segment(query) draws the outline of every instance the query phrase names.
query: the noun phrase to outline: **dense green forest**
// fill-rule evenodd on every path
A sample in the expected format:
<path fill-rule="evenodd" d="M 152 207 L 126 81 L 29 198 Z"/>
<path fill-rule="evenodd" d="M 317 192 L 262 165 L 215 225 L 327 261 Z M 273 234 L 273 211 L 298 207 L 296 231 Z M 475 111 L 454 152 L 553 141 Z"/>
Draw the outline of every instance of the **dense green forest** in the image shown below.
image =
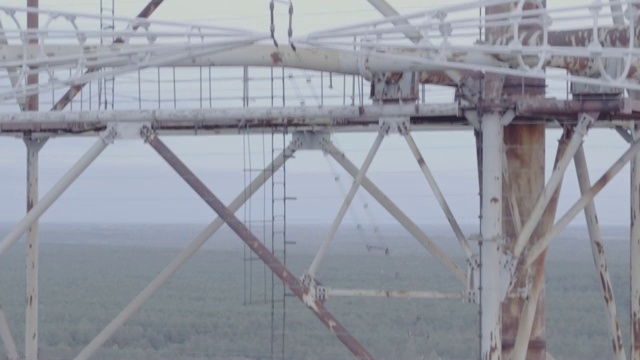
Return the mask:
<path fill-rule="evenodd" d="M 271 354 L 271 278 L 259 261 L 242 261 L 247 255 L 241 246 L 225 246 L 236 241 L 229 233 L 229 242 L 217 247 L 212 245 L 202 250 L 125 325 L 96 355 L 96 359 L 269 359 Z M 100 241 L 47 241 L 45 232 L 41 249 L 40 306 L 40 353 L 42 359 L 64 359 L 73 357 L 168 263 L 179 250 L 140 242 L 141 231 L 122 232 L 112 246 Z M 447 359 L 472 359 L 478 356 L 478 306 L 457 301 L 330 298 L 326 306 L 379 359 L 428 359 L 437 354 Z M 547 332 L 549 352 L 557 359 L 601 359 L 611 357 L 610 343 L 607 339 L 603 302 L 586 237 L 580 229 L 567 233 L 555 244 L 549 257 L 547 280 Z M 389 232 L 387 243 L 392 244 L 390 254 L 369 249 L 349 234 L 342 234 L 321 267 L 320 278 L 326 284 L 342 288 L 370 288 L 457 291 L 463 289 L 435 259 L 413 244 L 406 234 Z M 286 297 L 285 357 L 289 359 L 351 359 L 350 355 L 316 318 L 293 297 Z M 20 349 L 24 341 L 24 248 L 24 244 L 15 247 L 0 262 L 0 303 L 8 316 L 14 337 Z M 628 243 L 618 239 L 619 234 L 609 236 L 606 249 L 624 334 L 628 340 Z M 300 275 L 311 261 L 316 245 L 302 242 L 289 250 L 287 265 Z M 107 238 L 114 233 L 64 230 L 57 236 Z M 281 302 L 275 309 L 276 340 L 280 341 Z M 447 249 L 455 249 L 455 239 L 440 239 Z M 155 237 L 168 236 L 158 228 Z M 6 354 L 0 343 L 0 359 Z"/>

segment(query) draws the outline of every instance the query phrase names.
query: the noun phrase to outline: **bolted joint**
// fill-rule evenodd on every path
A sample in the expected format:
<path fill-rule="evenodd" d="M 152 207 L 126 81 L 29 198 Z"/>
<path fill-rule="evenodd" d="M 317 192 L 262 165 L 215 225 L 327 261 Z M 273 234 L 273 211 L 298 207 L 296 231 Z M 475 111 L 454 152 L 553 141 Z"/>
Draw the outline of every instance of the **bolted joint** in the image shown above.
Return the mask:
<path fill-rule="evenodd" d="M 118 135 L 117 127 L 114 125 L 109 125 L 105 131 L 101 132 L 99 136 L 105 144 L 113 144 Z"/>
<path fill-rule="evenodd" d="M 156 132 L 150 126 L 146 125 L 145 125 L 141 127 L 140 131 L 140 135 L 143 139 L 145 143 L 146 143 L 153 139 L 157 136 Z"/>

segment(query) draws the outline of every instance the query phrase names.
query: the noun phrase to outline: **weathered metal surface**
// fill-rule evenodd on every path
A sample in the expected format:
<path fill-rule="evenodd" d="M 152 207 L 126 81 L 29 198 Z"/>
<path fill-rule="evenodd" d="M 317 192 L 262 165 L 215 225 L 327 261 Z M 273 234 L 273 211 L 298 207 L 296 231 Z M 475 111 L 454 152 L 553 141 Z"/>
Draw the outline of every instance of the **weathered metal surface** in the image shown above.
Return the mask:
<path fill-rule="evenodd" d="M 377 297 L 388 298 L 411 299 L 421 299 L 444 300 L 463 300 L 465 295 L 461 292 L 453 293 L 445 293 L 433 291 L 409 291 L 387 290 L 354 289 L 324 288 L 324 293 L 326 298 L 335 297 Z"/>
<path fill-rule="evenodd" d="M 64 95 L 55 103 L 51 109 L 51 111 L 59 111 L 64 109 L 75 97 L 84 87 L 88 83 L 82 83 L 70 87 Z M 151 0 L 141 11 L 137 16 L 137 18 L 147 18 L 162 4 L 164 0 Z M 90 68 L 85 71 L 85 75 L 97 71 L 101 68 Z M 131 28 L 135 31 L 141 26 L 138 22 Z M 114 43 L 124 43 L 124 39 L 119 38 L 114 41 Z M 36 18 L 38 15 L 36 12 Z"/>
<path fill-rule="evenodd" d="M 640 155 L 636 154 L 631 163 L 631 174 L 630 189 L 631 193 L 630 200 L 630 275 L 630 292 L 631 314 L 630 325 L 631 323 L 631 360 L 640 360 Z M 640 125 L 635 124 L 633 128 L 634 138 L 636 142 L 640 140 Z"/>
<path fill-rule="evenodd" d="M 322 244 L 308 269 L 307 273 L 311 278 L 315 278 L 317 270 L 321 261 L 322 261 L 328 250 L 328 248 L 345 216 L 360 186 L 382 143 L 386 134 L 387 129 L 381 128 L 364 161 L 349 190 L 346 195 L 325 239 Z"/>
<path fill-rule="evenodd" d="M 545 251 L 547 250 L 552 240 L 556 238 L 558 235 L 593 199 L 622 169 L 630 161 L 640 152 L 640 140 L 636 140 L 627 151 L 624 152 L 612 165 L 580 198 L 554 225 L 551 230 L 547 233 L 523 255 L 525 263 L 529 266 Z"/>
<path fill-rule="evenodd" d="M 182 250 L 178 254 L 101 332 L 79 353 L 75 360 L 87 360 L 134 314 L 145 304 L 147 300 L 187 262 L 224 224 L 223 219 L 217 218 L 208 225 L 201 233 Z M 239 193 L 229 205 L 229 210 L 235 212 L 249 200 L 284 164 L 288 159 L 292 158 L 296 150 L 300 148 L 301 144 L 293 141 L 289 146 L 278 155 L 243 191 Z"/>
<path fill-rule="evenodd" d="M 423 231 L 369 179 L 365 176 L 362 182 L 362 187 L 375 199 L 415 238 L 458 279 L 461 283 L 466 285 L 467 281 L 465 272 L 456 264 L 454 260 L 450 257 Z M 359 170 L 336 146 L 329 142 L 324 144 L 325 151 L 353 177 L 357 176 Z"/>
<path fill-rule="evenodd" d="M 110 129 L 97 140 L 94 144 L 62 177 L 17 224 L 10 233 L 6 235 L 0 244 L 0 257 L 2 257 L 20 238 L 28 229 L 59 197 L 89 166 L 106 148 L 112 142 L 116 132 Z"/>
<path fill-rule="evenodd" d="M 19 360 L 19 357 L 15 343 L 11 334 L 7 319 L 1 305 L 0 307 L 0 338 L 3 342 L 9 360 Z"/>
<path fill-rule="evenodd" d="M 604 246 L 601 234 L 595 204 L 592 200 L 586 206 L 584 210 L 586 220 L 589 234 L 594 262 L 599 275 L 601 288 L 603 292 L 605 306 L 607 318 L 607 323 L 615 360 L 626 360 L 626 353 L 623 344 L 621 330 L 617 315 L 616 305 L 606 259 Z M 591 186 L 585 153 L 581 145 L 574 157 L 574 161 L 581 193 L 585 193 Z"/>
<path fill-rule="evenodd" d="M 39 256 L 39 225 L 37 219 L 28 230 L 27 234 L 26 255 L 26 284 L 25 337 L 25 360 L 37 360 L 38 356 L 38 315 L 39 301 L 38 290 Z M 36 139 L 24 138 L 27 150 L 27 213 L 31 210 L 38 201 L 39 195 L 39 152 L 48 139 Z"/>
<path fill-rule="evenodd" d="M 546 253 L 543 253 L 530 269 L 518 264 L 516 271 L 517 275 L 515 280 L 514 289 L 526 289 L 528 275 L 532 273 L 533 280 L 530 286 L 526 300 L 519 297 L 513 297 L 507 300 L 511 305 L 512 316 L 520 316 L 515 325 L 517 333 L 513 347 L 513 359 L 544 359 L 546 354 L 545 303 L 544 299 L 545 289 L 544 281 Z M 544 132 L 529 130 L 534 134 L 529 141 L 521 143 L 520 156 L 529 157 L 529 162 L 525 161 L 517 164 L 522 172 L 520 181 L 528 182 L 527 177 L 536 177 L 536 186 L 527 188 L 530 192 L 522 194 L 523 198 L 521 202 L 529 213 L 537 198 L 536 194 L 541 193 L 544 186 L 544 152 L 545 136 Z M 536 230 L 535 236 L 531 239 L 531 243 L 535 243 L 539 237 L 550 229 L 554 222 L 562 184 L 560 184 L 555 191 L 548 204 Z M 565 127 L 559 142 L 553 167 L 556 167 L 565 154 L 573 132 L 572 127 Z M 527 162 L 532 169 L 538 168 L 537 172 L 533 173 L 526 167 Z M 514 157 L 511 157 L 513 165 L 517 163 Z M 529 151 L 533 155 L 526 155 Z M 522 134 L 526 134 L 523 130 Z"/>
<path fill-rule="evenodd" d="M 514 204 L 505 203 L 503 208 L 504 216 L 505 246 L 510 253 L 514 249 L 516 240 L 521 231 L 515 225 L 513 217 L 518 216 L 521 223 L 529 218 L 538 195 L 544 186 L 545 150 L 545 133 L 543 125 L 527 124 L 512 124 L 504 128 L 505 153 L 507 160 L 508 185 L 505 189 L 504 197 L 511 196 L 511 193 L 516 194 Z M 512 295 L 505 300 L 502 307 L 502 344 L 503 354 L 506 358 L 518 356 L 514 350 L 520 326 L 523 321 L 521 314 L 525 301 L 521 297 Z M 520 290 L 526 286 L 529 270 L 519 267 L 516 271 L 516 278 L 514 290 Z M 533 322 L 533 316 L 530 320 L 529 330 Z M 537 301 L 533 307 L 534 313 L 537 306 Z M 529 336 L 528 336 L 525 344 L 529 344 Z"/>
<path fill-rule="evenodd" d="M 436 181 L 418 147 L 409 131 L 404 131 L 403 135 L 409 146 L 434 194 L 459 242 L 465 254 L 470 265 L 475 266 L 476 259 L 475 259 L 469 243 L 457 221 Z"/>
<path fill-rule="evenodd" d="M 308 288 L 281 263 L 279 259 L 268 250 L 265 246 L 235 215 L 230 209 L 226 207 L 172 151 L 155 135 L 149 134 L 147 141 L 156 151 L 189 185 L 247 245 L 287 287 L 293 294 L 301 300 L 358 359 L 374 359 L 371 355 L 338 321 L 325 307 L 323 303 L 311 295 Z"/>
<path fill-rule="evenodd" d="M 538 197 L 525 223 L 521 232 L 518 236 L 513 249 L 514 256 L 518 258 L 528 244 L 530 238 L 538 226 L 539 222 L 543 215 L 548 204 L 551 200 L 556 190 L 560 186 L 566 170 L 571 160 L 582 143 L 582 141 L 588 130 L 595 120 L 597 115 L 591 116 L 587 114 L 582 114 L 564 153 L 562 157 L 554 167 L 553 171 L 546 185 Z M 536 189 L 531 189 L 528 193 L 532 193 Z"/>
<path fill-rule="evenodd" d="M 481 124 L 483 147 L 481 231 L 482 242 L 481 255 L 481 291 L 480 295 L 481 307 L 481 360 L 498 360 L 502 358 L 501 322 L 501 305 L 502 301 L 500 260 L 501 256 L 500 246 L 503 241 L 503 227 L 502 176 L 503 128 L 500 122 L 500 116 L 497 112 L 483 115 Z"/>
<path fill-rule="evenodd" d="M 35 12 L 27 12 L 27 30 L 39 30 L 39 14 Z M 33 94 L 35 95 L 28 96 L 26 100 L 26 110 L 31 111 L 38 111 L 39 107 L 39 94 Z M 28 74 L 26 80 L 26 86 L 39 84 L 39 75 L 37 71 L 33 71 Z M 29 34 L 28 43 L 32 45 L 38 45 L 39 40 L 36 34 Z M 39 6 L 39 0 L 27 0 L 27 7 L 38 8 Z M 30 70 L 34 70 L 31 67 Z"/>

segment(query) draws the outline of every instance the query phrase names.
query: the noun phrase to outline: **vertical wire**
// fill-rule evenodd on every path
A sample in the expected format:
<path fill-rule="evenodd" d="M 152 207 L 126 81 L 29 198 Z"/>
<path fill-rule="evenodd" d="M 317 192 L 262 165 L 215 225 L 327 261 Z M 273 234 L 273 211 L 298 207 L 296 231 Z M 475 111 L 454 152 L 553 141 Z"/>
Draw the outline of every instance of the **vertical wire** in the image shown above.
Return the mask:
<path fill-rule="evenodd" d="M 177 109 L 177 100 L 176 81 L 176 70 L 175 65 L 172 69 L 173 75 L 173 99 L 174 109 Z"/>

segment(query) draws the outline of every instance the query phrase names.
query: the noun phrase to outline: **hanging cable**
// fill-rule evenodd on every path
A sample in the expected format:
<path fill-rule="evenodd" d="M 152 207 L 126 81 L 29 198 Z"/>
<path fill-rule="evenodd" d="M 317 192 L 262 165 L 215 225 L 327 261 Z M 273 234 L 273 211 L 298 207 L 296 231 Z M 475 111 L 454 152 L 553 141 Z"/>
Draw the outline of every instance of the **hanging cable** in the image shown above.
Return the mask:
<path fill-rule="evenodd" d="M 270 18 L 271 22 L 270 23 L 270 27 L 271 37 L 275 46 L 279 47 L 278 43 L 275 37 L 275 30 L 274 13 L 275 7 L 274 0 L 272 0 L 269 7 L 270 9 Z"/>
<path fill-rule="evenodd" d="M 289 17 L 289 24 L 288 35 L 289 43 L 294 52 L 296 51 L 296 48 L 292 41 L 293 30 L 292 29 L 292 23 L 293 13 L 294 11 L 292 2 L 290 0 L 289 7 L 289 11 L 288 9 Z"/>

